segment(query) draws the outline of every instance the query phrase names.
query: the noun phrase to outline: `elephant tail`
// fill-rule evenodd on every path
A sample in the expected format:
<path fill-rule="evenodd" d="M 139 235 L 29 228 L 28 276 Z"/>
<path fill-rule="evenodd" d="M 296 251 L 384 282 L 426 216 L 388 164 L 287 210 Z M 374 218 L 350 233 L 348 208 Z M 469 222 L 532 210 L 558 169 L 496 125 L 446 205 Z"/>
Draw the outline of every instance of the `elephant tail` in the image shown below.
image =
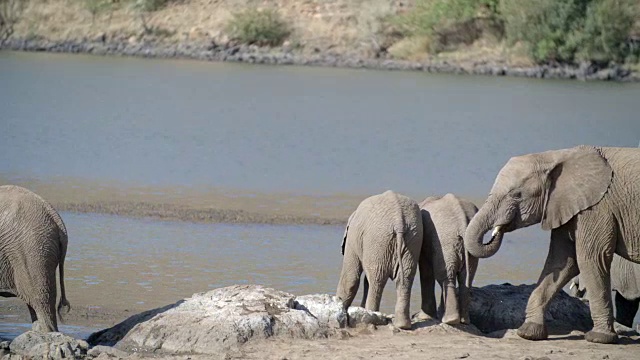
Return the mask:
<path fill-rule="evenodd" d="M 62 311 L 64 307 L 66 314 L 71 310 L 71 303 L 67 300 L 66 295 L 64 281 L 64 263 L 66 256 L 68 240 L 68 236 L 65 229 L 62 228 L 59 230 L 60 234 L 60 252 L 59 273 L 59 277 L 61 296 L 59 302 L 57 306 L 57 313 L 60 320 L 63 321 Z"/>
<path fill-rule="evenodd" d="M 396 263 L 393 276 L 394 281 L 400 285 L 401 285 L 404 280 L 404 271 L 402 259 L 402 255 L 405 249 L 404 235 L 403 231 L 394 230 L 396 241 L 396 247 L 395 251 L 396 257 Z"/>

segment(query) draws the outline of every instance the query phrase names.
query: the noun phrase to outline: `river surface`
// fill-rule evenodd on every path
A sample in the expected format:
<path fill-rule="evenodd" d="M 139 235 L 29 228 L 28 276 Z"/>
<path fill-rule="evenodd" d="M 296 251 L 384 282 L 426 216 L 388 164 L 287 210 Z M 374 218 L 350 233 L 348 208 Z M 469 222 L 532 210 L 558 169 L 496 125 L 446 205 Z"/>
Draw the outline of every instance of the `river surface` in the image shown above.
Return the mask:
<path fill-rule="evenodd" d="M 117 187 L 124 198 L 131 189 L 164 189 L 157 195 L 171 201 L 181 194 L 176 189 L 208 189 L 261 196 L 286 193 L 317 197 L 348 195 L 367 196 L 390 188 L 420 200 L 428 195 L 452 192 L 477 200 L 485 197 L 499 169 L 513 155 L 588 144 L 607 146 L 638 146 L 640 135 L 640 84 L 598 83 L 317 68 L 254 66 L 237 64 L 0 52 L 0 179 L 19 184 L 28 181 L 58 184 L 79 198 L 96 196 L 91 190 L 105 184 Z M 335 292 L 342 259 L 339 251 L 343 226 L 235 224 L 202 224 L 121 217 L 98 214 L 62 212 L 71 236 L 66 267 L 67 295 L 77 309 L 109 308 L 136 312 L 174 302 L 193 293 L 227 285 L 258 283 L 297 294 Z M 536 282 L 548 248 L 548 235 L 536 226 L 508 234 L 499 254 L 481 262 L 475 285 L 508 282 L 515 284 Z M 9 312 L 0 316 L 0 336 L 8 337 L 25 329 Z M 383 298 L 382 311 L 392 312 L 395 295 L 390 282 Z M 413 290 L 412 311 L 419 309 L 419 284 Z M 63 331 L 82 333 L 71 324 Z"/>

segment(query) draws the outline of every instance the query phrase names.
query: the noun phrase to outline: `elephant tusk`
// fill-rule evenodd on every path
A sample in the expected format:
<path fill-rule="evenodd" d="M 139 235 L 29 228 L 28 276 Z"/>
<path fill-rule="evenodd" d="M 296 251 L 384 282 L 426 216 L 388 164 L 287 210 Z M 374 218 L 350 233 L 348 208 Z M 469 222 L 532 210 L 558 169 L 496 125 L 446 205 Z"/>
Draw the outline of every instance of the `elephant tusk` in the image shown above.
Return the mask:
<path fill-rule="evenodd" d="M 572 282 L 569 289 L 571 290 L 576 286 L 575 282 Z"/>
<path fill-rule="evenodd" d="M 492 233 L 491 236 L 494 237 L 501 231 L 501 227 L 503 226 L 499 225 L 494 228 Z"/>

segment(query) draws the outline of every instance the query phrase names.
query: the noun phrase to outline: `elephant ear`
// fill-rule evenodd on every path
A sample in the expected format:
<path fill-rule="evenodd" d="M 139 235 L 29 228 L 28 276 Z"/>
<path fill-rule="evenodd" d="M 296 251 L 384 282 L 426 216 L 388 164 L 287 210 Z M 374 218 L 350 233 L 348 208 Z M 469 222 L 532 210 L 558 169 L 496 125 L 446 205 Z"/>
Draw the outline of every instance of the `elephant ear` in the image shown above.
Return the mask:
<path fill-rule="evenodd" d="M 348 230 L 353 217 L 355 213 L 355 212 L 351 214 L 347 222 L 345 229 L 341 246 L 341 251 L 342 255 L 344 255 L 346 242 Z"/>
<path fill-rule="evenodd" d="M 605 195 L 612 181 L 613 171 L 607 161 L 597 149 L 590 147 L 583 146 L 572 149 L 549 152 L 545 154 L 553 157 L 552 165 L 548 170 L 547 185 L 542 222 L 542 229 L 547 230 L 555 229 L 563 225 L 580 212 L 598 203 Z"/>

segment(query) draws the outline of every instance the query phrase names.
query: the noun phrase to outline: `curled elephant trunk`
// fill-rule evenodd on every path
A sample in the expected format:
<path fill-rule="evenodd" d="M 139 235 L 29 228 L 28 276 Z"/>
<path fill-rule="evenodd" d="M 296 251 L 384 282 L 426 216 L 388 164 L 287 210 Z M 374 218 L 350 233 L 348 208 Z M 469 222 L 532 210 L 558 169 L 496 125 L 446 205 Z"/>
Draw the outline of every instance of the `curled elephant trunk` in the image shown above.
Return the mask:
<path fill-rule="evenodd" d="M 499 249 L 501 245 L 503 236 L 503 229 L 498 226 L 493 229 L 491 241 L 485 244 L 483 242 L 484 234 L 490 230 L 493 226 L 494 222 L 490 215 L 493 211 L 488 211 L 486 205 L 472 218 L 472 219 L 465 233 L 464 240 L 465 247 L 469 254 L 478 258 L 485 258 L 493 256 Z"/>

